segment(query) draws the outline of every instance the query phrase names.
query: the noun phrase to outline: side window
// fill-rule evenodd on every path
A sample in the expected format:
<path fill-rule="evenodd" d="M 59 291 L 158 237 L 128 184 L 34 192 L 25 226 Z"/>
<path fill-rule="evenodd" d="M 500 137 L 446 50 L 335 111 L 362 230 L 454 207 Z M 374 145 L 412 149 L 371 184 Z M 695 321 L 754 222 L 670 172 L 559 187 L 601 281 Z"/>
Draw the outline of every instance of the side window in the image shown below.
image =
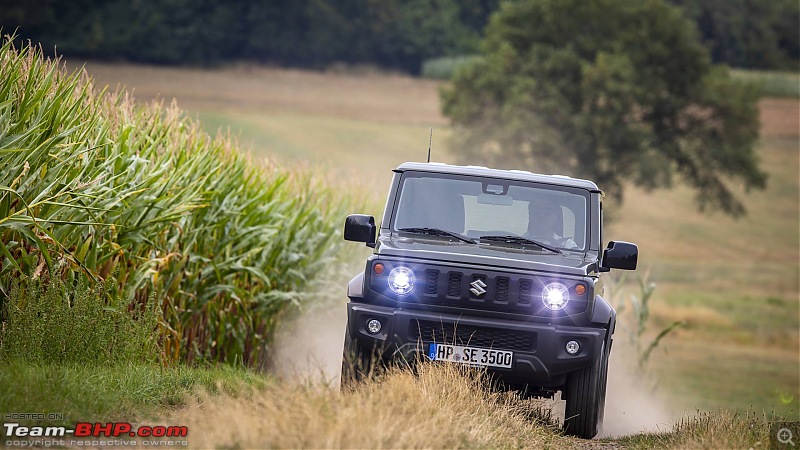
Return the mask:
<path fill-rule="evenodd" d="M 574 238 L 576 235 L 576 220 L 575 215 L 572 210 L 564 206 L 560 207 L 562 218 L 563 228 L 561 236 L 565 238 Z"/>
<path fill-rule="evenodd" d="M 563 225 L 563 237 L 572 239 L 579 248 L 584 248 L 586 243 L 586 225 L 585 227 L 586 214 L 585 203 L 581 202 L 571 202 L 561 206 Z"/>

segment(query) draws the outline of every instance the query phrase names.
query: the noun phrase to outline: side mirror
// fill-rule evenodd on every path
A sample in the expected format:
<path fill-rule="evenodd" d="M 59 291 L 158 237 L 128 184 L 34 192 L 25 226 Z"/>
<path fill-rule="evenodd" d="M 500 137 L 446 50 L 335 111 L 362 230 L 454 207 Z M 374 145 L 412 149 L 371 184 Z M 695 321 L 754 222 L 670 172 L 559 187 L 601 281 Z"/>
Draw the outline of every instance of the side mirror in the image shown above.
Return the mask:
<path fill-rule="evenodd" d="M 372 216 L 360 214 L 354 214 L 347 216 L 344 228 L 344 239 L 350 241 L 363 242 L 370 247 L 375 247 L 375 240 L 376 228 L 374 219 Z"/>
<path fill-rule="evenodd" d="M 607 271 L 611 269 L 636 270 L 638 259 L 638 249 L 637 245 L 631 243 L 620 241 L 610 241 L 603 253 L 602 265 L 600 271 Z"/>

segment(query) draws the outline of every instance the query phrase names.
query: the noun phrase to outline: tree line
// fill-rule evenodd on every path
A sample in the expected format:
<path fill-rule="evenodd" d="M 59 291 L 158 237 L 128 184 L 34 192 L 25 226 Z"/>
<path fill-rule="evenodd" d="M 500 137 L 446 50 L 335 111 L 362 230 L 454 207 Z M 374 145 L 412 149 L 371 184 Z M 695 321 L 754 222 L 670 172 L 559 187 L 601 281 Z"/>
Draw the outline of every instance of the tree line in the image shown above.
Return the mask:
<path fill-rule="evenodd" d="M 0 0 L 0 25 L 5 33 L 17 33 L 19 39 L 41 43 L 46 52 L 56 48 L 59 54 L 90 58 L 164 64 L 215 65 L 233 61 L 249 61 L 298 67 L 323 68 L 333 63 L 368 64 L 417 74 L 423 61 L 429 58 L 477 53 L 487 22 L 503 1 L 498 0 L 231 0 L 223 2 L 211 0 L 89 0 L 18 2 Z M 795 69 L 800 55 L 797 32 L 800 15 L 795 0 L 725 0 L 669 0 L 694 22 L 714 61 L 738 67 L 765 69 Z"/>
<path fill-rule="evenodd" d="M 231 0 L 223 2 L 212 0 L 169 0 L 157 1 L 105 0 L 43 0 L 36 2 L 18 2 L 0 9 L 0 24 L 7 33 L 17 28 L 20 38 L 41 42 L 46 50 L 56 46 L 60 54 L 164 64 L 210 65 L 233 61 L 250 61 L 298 67 L 322 68 L 333 63 L 368 64 L 414 73 L 418 72 L 421 62 L 427 58 L 476 52 L 483 28 L 500 0 L 259 0 Z"/>

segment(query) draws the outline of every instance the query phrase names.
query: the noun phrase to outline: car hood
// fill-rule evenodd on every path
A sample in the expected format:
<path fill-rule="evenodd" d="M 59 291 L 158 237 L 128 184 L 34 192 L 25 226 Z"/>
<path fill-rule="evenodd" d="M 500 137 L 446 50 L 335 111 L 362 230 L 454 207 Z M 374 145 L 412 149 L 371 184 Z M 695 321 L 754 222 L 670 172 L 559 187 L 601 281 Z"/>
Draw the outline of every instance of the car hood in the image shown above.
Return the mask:
<path fill-rule="evenodd" d="M 499 268 L 508 268 L 583 276 L 589 275 L 596 271 L 597 259 L 589 257 L 584 253 L 566 251 L 562 254 L 529 249 L 528 250 L 496 243 L 488 244 L 474 244 L 458 241 L 449 241 L 444 238 L 384 236 L 379 238 L 375 251 L 379 256 L 383 256 L 477 265 Z"/>

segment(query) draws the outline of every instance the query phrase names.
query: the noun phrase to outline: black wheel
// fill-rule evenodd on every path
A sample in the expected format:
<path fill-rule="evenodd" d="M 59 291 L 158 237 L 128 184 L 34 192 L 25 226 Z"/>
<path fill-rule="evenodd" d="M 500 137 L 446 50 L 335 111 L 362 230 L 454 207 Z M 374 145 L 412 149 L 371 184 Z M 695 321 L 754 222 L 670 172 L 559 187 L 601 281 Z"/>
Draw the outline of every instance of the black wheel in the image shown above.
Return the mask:
<path fill-rule="evenodd" d="M 352 340 L 347 330 L 346 332 L 343 353 L 341 377 L 341 386 L 344 387 L 369 378 L 378 366 L 377 362 L 379 358 L 375 351 L 366 348 L 359 344 L 357 340 Z"/>
<path fill-rule="evenodd" d="M 590 439 L 597 435 L 601 428 L 604 413 L 608 362 L 609 352 L 607 348 L 607 343 L 604 342 L 599 356 L 592 365 L 568 375 L 565 388 L 566 400 L 564 428 L 565 434 Z"/>

